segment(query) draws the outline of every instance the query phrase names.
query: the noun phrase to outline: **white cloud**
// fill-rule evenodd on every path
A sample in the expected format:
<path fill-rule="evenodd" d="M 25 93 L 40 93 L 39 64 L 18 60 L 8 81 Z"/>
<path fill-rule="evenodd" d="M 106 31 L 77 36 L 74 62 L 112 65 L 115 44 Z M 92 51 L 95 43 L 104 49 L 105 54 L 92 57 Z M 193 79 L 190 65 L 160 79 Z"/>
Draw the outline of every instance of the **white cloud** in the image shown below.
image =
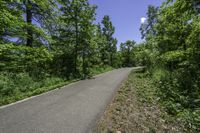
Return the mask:
<path fill-rule="evenodd" d="M 142 17 L 141 19 L 141 23 L 145 23 L 147 19 L 148 18 Z"/>

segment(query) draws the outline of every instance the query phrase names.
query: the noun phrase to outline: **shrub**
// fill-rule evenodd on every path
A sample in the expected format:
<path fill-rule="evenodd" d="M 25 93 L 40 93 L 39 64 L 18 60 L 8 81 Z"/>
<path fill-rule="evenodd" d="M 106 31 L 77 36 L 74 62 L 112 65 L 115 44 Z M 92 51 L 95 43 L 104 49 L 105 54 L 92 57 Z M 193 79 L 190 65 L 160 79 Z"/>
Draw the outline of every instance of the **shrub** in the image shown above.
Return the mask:
<path fill-rule="evenodd" d="M 50 86 L 58 84 L 65 81 L 64 80 L 64 79 L 57 77 L 47 77 L 49 78 L 45 78 L 42 82 L 42 86 Z"/>
<path fill-rule="evenodd" d="M 15 86 L 14 88 L 14 83 L 8 74 L 2 73 L 0 75 L 0 96 L 9 95 L 13 94 L 15 89 L 14 90 Z"/>
<path fill-rule="evenodd" d="M 43 47 L 37 48 L 33 48 L 20 45 L 21 46 L 16 46 L 12 44 L 1 44 L 0 47 L 0 71 L 7 71 L 20 73 L 23 72 L 27 72 L 32 75 L 37 75 L 37 77 L 41 76 L 49 70 L 48 67 L 49 62 L 52 60 L 53 55 L 49 52 L 47 48 Z"/>
<path fill-rule="evenodd" d="M 16 75 L 13 80 L 14 80 L 14 81 L 16 88 L 17 89 L 21 92 L 31 91 L 30 90 L 32 89 L 32 85 L 34 85 L 34 81 L 33 80 L 29 75 L 28 73 L 18 73 L 20 74 L 16 74 Z"/>

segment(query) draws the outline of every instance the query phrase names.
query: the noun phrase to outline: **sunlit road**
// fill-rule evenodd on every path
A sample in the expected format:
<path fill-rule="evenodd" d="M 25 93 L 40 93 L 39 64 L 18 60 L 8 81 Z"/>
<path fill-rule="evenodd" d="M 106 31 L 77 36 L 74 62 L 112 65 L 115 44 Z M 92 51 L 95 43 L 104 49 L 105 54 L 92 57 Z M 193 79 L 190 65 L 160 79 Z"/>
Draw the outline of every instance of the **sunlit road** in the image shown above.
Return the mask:
<path fill-rule="evenodd" d="M 91 131 L 97 120 L 103 112 L 122 82 L 128 75 L 131 72 L 132 68 L 122 68 L 124 69 L 119 69 L 97 76 L 93 79 L 79 81 L 79 82 L 63 87 L 62 88 L 24 101 L 10 106 L 0 108 L 0 133 L 87 133 Z"/>

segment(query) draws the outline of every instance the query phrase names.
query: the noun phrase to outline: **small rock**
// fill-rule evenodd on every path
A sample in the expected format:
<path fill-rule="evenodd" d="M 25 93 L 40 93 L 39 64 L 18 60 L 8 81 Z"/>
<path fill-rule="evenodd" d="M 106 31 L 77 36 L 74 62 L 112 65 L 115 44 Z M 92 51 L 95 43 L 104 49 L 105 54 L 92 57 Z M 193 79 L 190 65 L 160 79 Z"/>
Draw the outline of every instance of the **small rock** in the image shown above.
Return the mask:
<path fill-rule="evenodd" d="M 116 131 L 116 133 L 121 133 L 121 131 Z"/>

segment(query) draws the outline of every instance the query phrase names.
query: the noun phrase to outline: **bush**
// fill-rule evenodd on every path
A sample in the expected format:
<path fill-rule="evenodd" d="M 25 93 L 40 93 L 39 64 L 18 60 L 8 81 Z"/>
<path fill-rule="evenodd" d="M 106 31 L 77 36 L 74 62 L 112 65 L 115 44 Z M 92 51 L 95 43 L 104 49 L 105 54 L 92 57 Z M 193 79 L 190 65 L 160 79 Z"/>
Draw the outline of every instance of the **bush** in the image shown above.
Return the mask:
<path fill-rule="evenodd" d="M 1 73 L 3 74 L 0 74 L 0 96 L 5 95 L 12 95 L 14 92 L 15 91 L 14 86 L 14 82 L 11 80 L 9 75 L 5 74 Z"/>
<path fill-rule="evenodd" d="M 15 75 L 17 76 L 12 78 L 15 78 L 13 79 L 17 90 L 21 91 L 19 92 L 24 92 L 29 91 L 34 88 L 32 88 L 32 85 L 34 85 L 34 82 L 32 78 L 26 73 L 20 73 Z"/>
<path fill-rule="evenodd" d="M 95 65 L 97 66 L 93 66 L 93 68 L 91 70 L 91 74 L 94 75 L 95 75 L 105 72 L 112 70 L 114 69 L 110 66 L 103 65 L 101 66 Z"/>
<path fill-rule="evenodd" d="M 25 95 L 34 91 L 38 90 L 43 87 L 47 87 L 47 88 L 64 82 L 66 81 L 62 78 L 58 77 L 51 76 L 53 77 L 46 77 L 42 79 L 37 80 L 29 75 L 28 73 L 11 73 L 5 72 L 0 74 L 0 95 L 2 98 L 2 99 L 6 97 L 18 97 L 18 95 L 22 95 L 25 94 Z"/>
<path fill-rule="evenodd" d="M 44 75 L 47 71 L 49 67 L 49 63 L 52 59 L 53 55 L 49 52 L 47 48 L 43 47 L 37 48 L 33 48 L 20 45 L 21 46 L 16 46 L 12 44 L 1 44 L 0 47 L 0 71 L 7 71 L 20 73 L 23 72 L 27 72 L 32 75 L 37 75 L 37 77 Z"/>
<path fill-rule="evenodd" d="M 57 77 L 47 77 L 49 78 L 45 78 L 42 82 L 42 86 L 51 86 L 64 82 L 65 80 L 61 78 Z"/>
<path fill-rule="evenodd" d="M 165 69 L 157 69 L 153 71 L 152 76 L 158 86 L 159 90 L 158 88 L 157 93 L 160 98 L 160 101 L 166 109 L 168 113 L 179 118 L 183 120 L 189 131 L 195 131 L 193 130 L 200 131 L 199 127 L 200 117 L 199 111 L 200 113 L 200 96 L 199 92 L 198 83 L 195 75 L 199 73 L 197 71 L 196 74 L 192 75 L 191 74 L 192 71 L 189 69 L 185 69 L 181 68 L 181 69 L 174 70 L 173 72 L 168 71 Z"/>
<path fill-rule="evenodd" d="M 168 77 L 169 73 L 168 74 L 167 70 L 164 70 L 166 69 L 159 67 L 155 67 L 157 68 L 153 68 L 151 71 L 153 79 L 157 81 L 161 81 L 166 79 Z"/>

